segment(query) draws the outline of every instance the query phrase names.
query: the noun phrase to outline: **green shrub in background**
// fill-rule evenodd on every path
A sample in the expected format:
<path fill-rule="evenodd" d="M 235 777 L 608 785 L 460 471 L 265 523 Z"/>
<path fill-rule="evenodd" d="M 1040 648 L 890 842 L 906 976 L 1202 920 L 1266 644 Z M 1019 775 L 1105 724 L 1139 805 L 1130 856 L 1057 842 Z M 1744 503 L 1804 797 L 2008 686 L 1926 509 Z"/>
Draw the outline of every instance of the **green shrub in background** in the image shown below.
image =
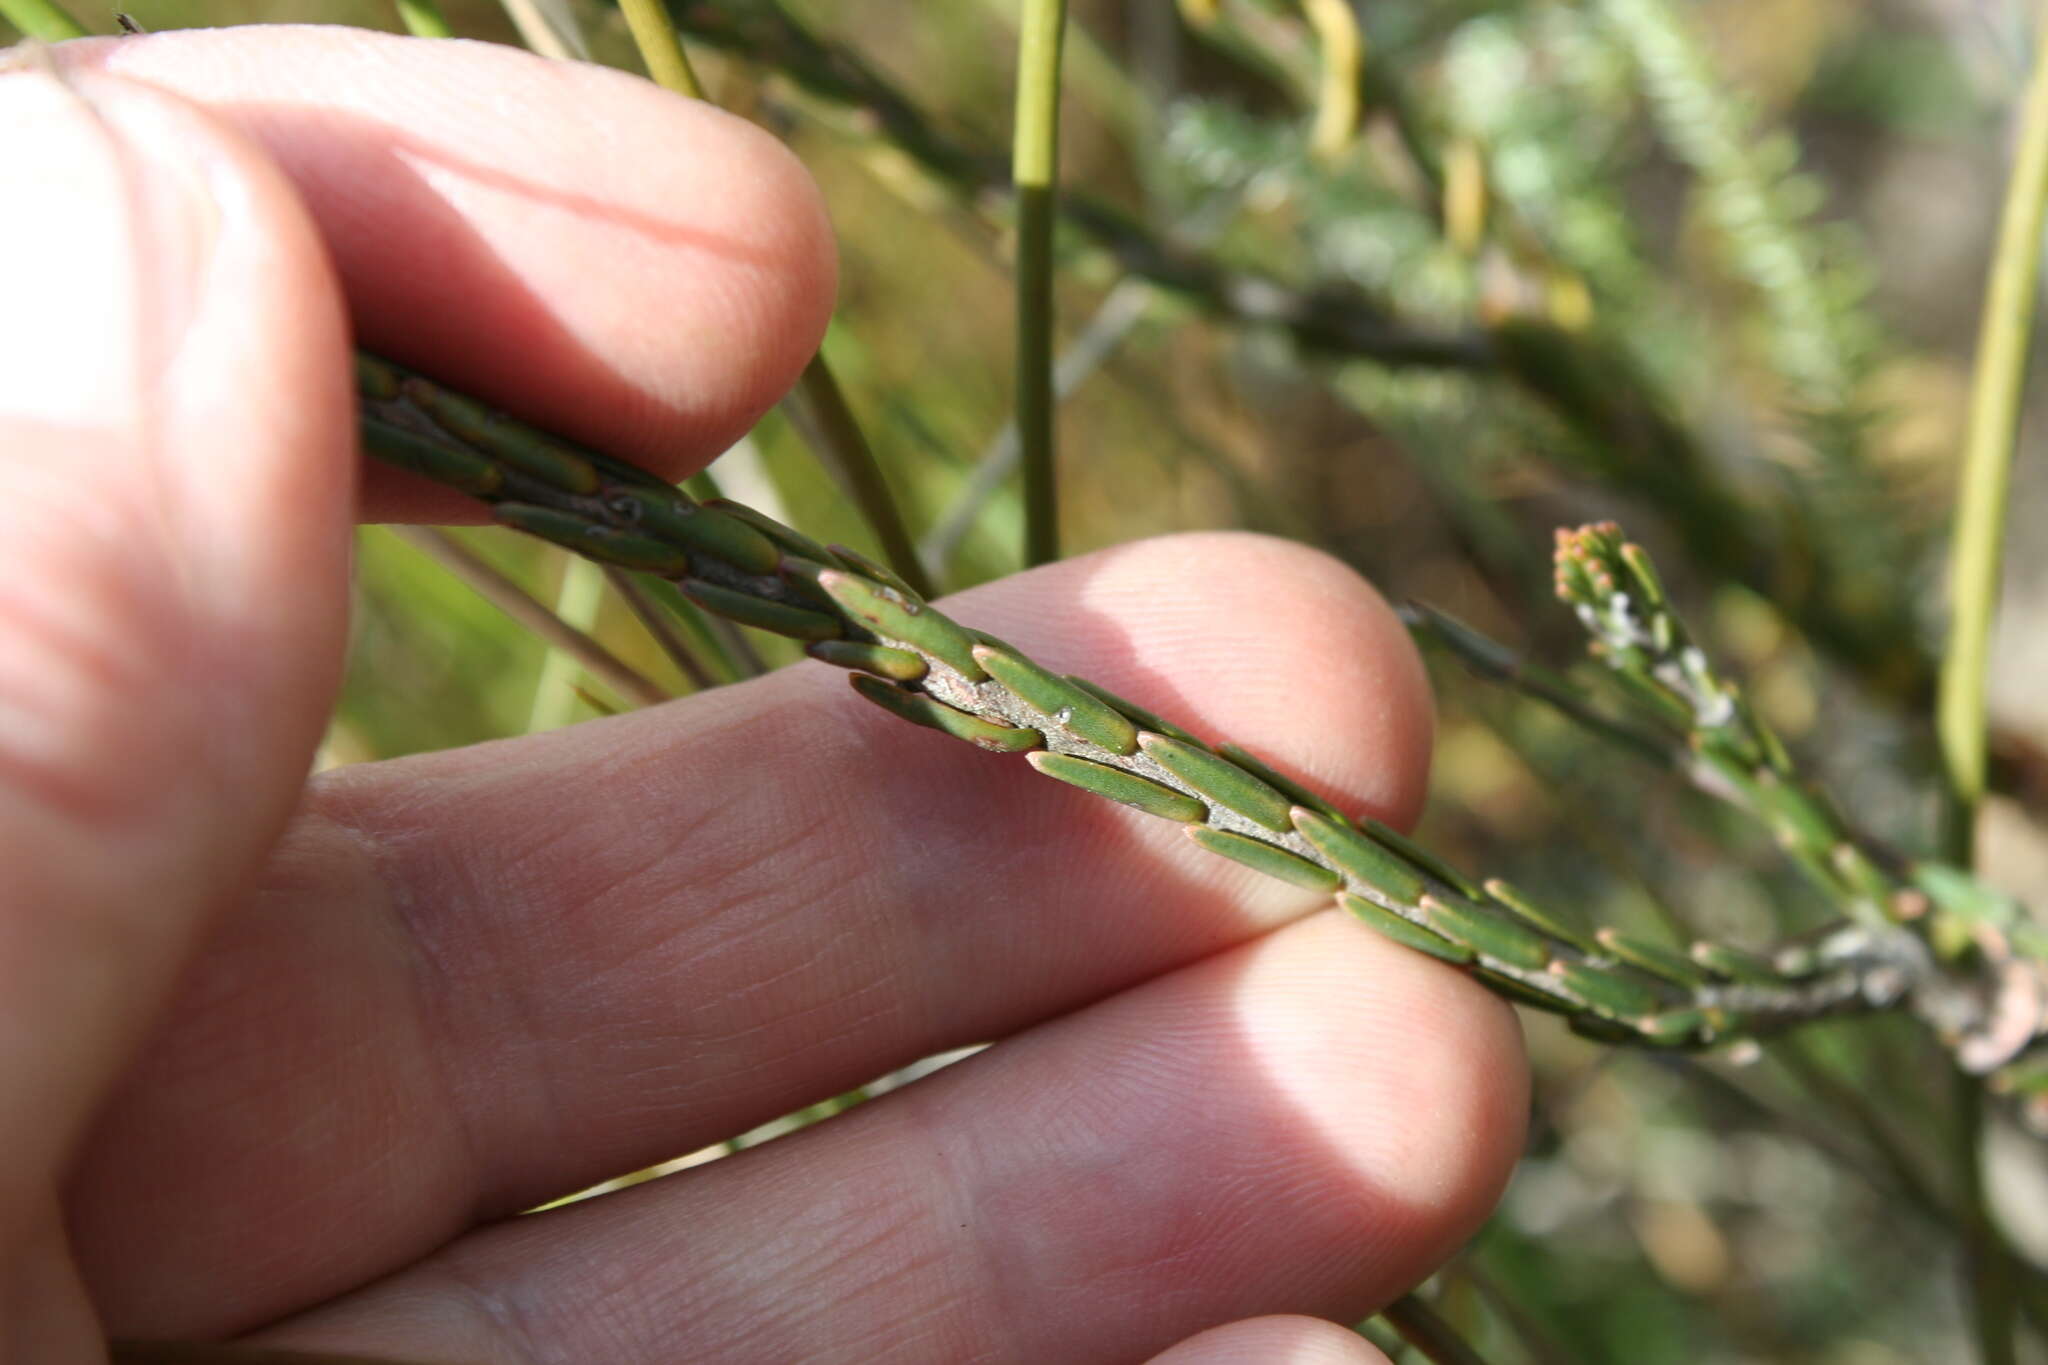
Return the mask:
<path fill-rule="evenodd" d="M 1528 1005 L 1539 1093 L 1529 1157 L 1490 1228 L 1431 1284 L 1360 1330 L 1433 1361 L 2003 1361 L 2048 1342 L 2039 1104 L 2048 940 L 2014 892 L 2040 903 L 2044 763 L 2019 648 L 2004 692 L 1987 650 L 2010 489 L 2048 162 L 2048 100 L 2023 94 L 2029 9 L 1871 11 L 1786 0 L 1692 8 L 1667 0 L 1443 4 L 1333 0 L 813 5 L 737 0 L 450 7 L 411 0 L 403 22 L 629 65 L 747 112 L 791 140 L 824 183 L 845 243 L 842 315 L 797 394 L 685 496 L 366 357 L 360 368 L 367 446 L 496 502 L 502 520 L 583 553 L 583 560 L 501 533 L 365 532 L 355 671 L 327 749 L 335 763 L 461 743 L 733 681 L 809 652 L 855 670 L 873 701 L 1189 827 L 1210 850 L 1335 894 L 1352 912 Z M 1231 524 L 1322 545 L 1380 584 L 1443 666 L 1437 801 L 1417 844 L 1343 817 L 1256 760 L 1260 736 L 1193 736 L 921 606 L 922 598 L 1064 553 L 1163 531 Z M 288 18 L 396 24 L 375 10 L 187 12 L 138 13 L 146 26 Z M 67 20 L 39 0 L 0 1 L 23 31 L 61 37 Z M 2035 625 L 2032 580 L 2016 574 L 2007 636 Z M 1946 219 L 1919 201 L 1941 161 Z M 1988 247 L 2010 160 L 2006 225 Z"/>

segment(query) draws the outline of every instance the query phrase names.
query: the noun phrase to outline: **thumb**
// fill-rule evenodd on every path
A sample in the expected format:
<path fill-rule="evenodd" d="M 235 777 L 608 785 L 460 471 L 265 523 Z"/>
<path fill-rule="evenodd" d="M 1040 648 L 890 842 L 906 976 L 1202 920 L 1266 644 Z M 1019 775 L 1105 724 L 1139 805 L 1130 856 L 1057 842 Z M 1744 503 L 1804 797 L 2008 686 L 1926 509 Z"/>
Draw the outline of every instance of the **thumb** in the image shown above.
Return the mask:
<path fill-rule="evenodd" d="M 0 870 L 0 1201 L 0 1300 L 75 1141 L 206 926 L 289 814 L 333 694 L 343 625 L 352 461 L 343 311 L 317 236 L 283 179 L 252 147 L 193 107 L 151 88 L 92 74 L 61 80 L 33 58 L 0 53 L 0 267 L 6 280 L 0 317 Z"/>

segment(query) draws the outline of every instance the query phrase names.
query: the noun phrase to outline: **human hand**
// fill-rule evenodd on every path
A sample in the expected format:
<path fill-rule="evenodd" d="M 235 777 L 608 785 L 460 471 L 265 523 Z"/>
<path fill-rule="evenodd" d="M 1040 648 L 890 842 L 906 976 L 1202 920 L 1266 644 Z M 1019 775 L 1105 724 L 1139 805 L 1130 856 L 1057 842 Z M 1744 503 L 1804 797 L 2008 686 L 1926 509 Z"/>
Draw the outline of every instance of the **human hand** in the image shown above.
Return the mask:
<path fill-rule="evenodd" d="M 802 169 L 764 134 L 618 74 L 470 44 L 425 44 L 341 30 L 259 29 L 61 45 L 0 74 L 0 238 L 10 273 L 0 364 L 0 1066 L 0 1358 L 29 1365 L 95 1360 L 102 1336 L 221 1339 L 430 1362 L 927 1361 L 1373 1361 L 1368 1345 L 1323 1321 L 1357 1318 L 1422 1277 L 1485 1216 L 1519 1147 L 1525 1080 L 1510 1012 L 1459 976 L 1129 813 L 874 712 L 817 664 L 573 730 L 303 779 L 337 684 L 353 499 L 346 314 L 368 345 L 677 478 L 730 442 L 791 381 L 821 333 L 834 283 L 829 227 Z M 1386 608 L 1337 563 L 1288 544 L 1229 534 L 1139 542 L 974 590 L 960 615 L 1206 731 L 1247 737 L 1345 801 L 1402 823 L 1420 804 L 1431 714 L 1419 664 Z M 518 1210 L 722 1138 L 937 1051 L 991 1038 L 994 1049 L 835 1120 L 667 1180 L 530 1218 Z M 364 476 L 361 516 L 460 518 L 470 509 L 380 468 Z"/>

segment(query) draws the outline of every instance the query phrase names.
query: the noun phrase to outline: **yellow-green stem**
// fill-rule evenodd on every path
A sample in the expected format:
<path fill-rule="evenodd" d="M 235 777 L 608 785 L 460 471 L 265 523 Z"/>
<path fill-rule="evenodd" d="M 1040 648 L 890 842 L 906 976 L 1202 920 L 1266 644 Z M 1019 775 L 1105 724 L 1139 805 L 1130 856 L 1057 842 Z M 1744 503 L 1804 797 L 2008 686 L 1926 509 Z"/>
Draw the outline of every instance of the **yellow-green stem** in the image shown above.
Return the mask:
<path fill-rule="evenodd" d="M 665 88 L 693 99 L 705 99 L 705 94 L 677 34 L 676 29 L 661 0 L 620 0 L 631 33 L 651 79 Z"/>
<path fill-rule="evenodd" d="M 1016 335 L 1016 410 L 1024 484 L 1026 563 L 1035 565 L 1058 558 L 1056 454 L 1054 434 L 1052 256 L 1055 209 L 1061 48 L 1065 16 L 1065 0 L 1023 0 L 1016 84 L 1013 178 L 1017 194 Z"/>
<path fill-rule="evenodd" d="M 1310 139 L 1311 150 L 1320 158 L 1334 161 L 1350 144 L 1359 119 L 1360 81 L 1364 50 L 1363 34 L 1350 0 L 1303 0 L 1304 12 L 1317 37 L 1319 48 L 1319 75 L 1316 111 Z"/>
<path fill-rule="evenodd" d="M 87 30 L 53 0 L 0 0 L 0 16 L 26 37 L 43 42 L 55 42 L 87 36 Z"/>
<path fill-rule="evenodd" d="M 838 478 L 878 538 L 887 564 L 922 596 L 934 591 L 878 462 L 855 417 L 843 391 L 820 350 L 808 364 L 799 381 L 796 403 L 791 410 L 801 431 L 822 463 Z"/>
<path fill-rule="evenodd" d="M 562 7 L 547 8 L 538 0 L 499 0 L 499 5 L 530 50 L 556 61 L 590 60 L 590 47 L 575 14 Z"/>
<path fill-rule="evenodd" d="M 565 725 L 573 718 L 579 700 L 575 687 L 583 671 L 577 658 L 561 648 L 550 648 L 542 663 L 530 707 L 527 733 L 538 733 Z M 568 625 L 589 636 L 594 631 L 602 605 L 606 579 L 602 568 L 590 560 L 566 554 L 553 606 L 554 614 Z"/>
<path fill-rule="evenodd" d="M 738 672 L 726 672 L 722 678 L 713 675 L 713 667 L 724 668 L 723 663 L 707 663 L 698 650 L 715 661 L 719 659 L 715 644 L 693 606 L 687 613 L 667 611 L 631 574 L 613 565 L 604 568 L 606 582 L 618 595 L 696 691 L 708 690 L 723 681 L 737 681 Z"/>
<path fill-rule="evenodd" d="M 447 38 L 453 36 L 453 31 L 435 0 L 396 0 L 397 11 L 404 26 L 410 35 L 423 38 Z"/>
<path fill-rule="evenodd" d="M 1976 809 L 1986 786 L 1986 685 L 1991 629 L 1999 588 L 2011 463 L 2016 443 L 2036 301 L 2044 204 L 2048 197 L 2048 19 L 2039 23 L 2033 69 L 2021 116 L 2018 151 L 2010 179 L 1982 315 L 1950 562 L 1951 627 L 1939 680 L 1938 729 L 1953 809 L 1944 840 L 1948 859 L 1966 867 L 1970 864 Z"/>
<path fill-rule="evenodd" d="M 1382 1310 L 1380 1317 L 1394 1329 L 1407 1344 L 1433 1365 L 1487 1365 L 1482 1357 L 1464 1341 L 1450 1324 L 1415 1293 L 1402 1296 Z"/>
<path fill-rule="evenodd" d="M 571 653 L 585 670 L 633 707 L 652 706 L 669 699 L 670 695 L 583 632 L 567 624 L 499 570 L 447 532 L 432 528 L 401 526 L 392 528 L 392 533 L 441 564 L 551 648 Z"/>

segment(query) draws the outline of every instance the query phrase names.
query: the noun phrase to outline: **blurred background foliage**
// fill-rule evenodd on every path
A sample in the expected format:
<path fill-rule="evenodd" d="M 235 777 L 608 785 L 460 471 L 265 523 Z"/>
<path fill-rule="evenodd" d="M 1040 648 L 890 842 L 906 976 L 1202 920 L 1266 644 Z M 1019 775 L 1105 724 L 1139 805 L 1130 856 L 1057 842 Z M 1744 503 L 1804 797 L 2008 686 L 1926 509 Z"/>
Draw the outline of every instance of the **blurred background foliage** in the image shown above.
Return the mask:
<path fill-rule="evenodd" d="M 1762 714 L 1868 829 L 1917 851 L 1934 838 L 1931 672 L 1941 644 L 1940 568 L 1979 304 L 2034 12 L 2009 0 L 1373 0 L 1361 6 L 1281 0 L 1071 0 L 1062 153 L 1068 212 L 1058 243 L 1065 551 L 1187 529 L 1246 526 L 1326 547 L 1399 601 L 1422 599 L 1560 668 L 1581 651 L 1579 629 L 1548 594 L 1551 528 L 1614 515 L 1654 551 L 1705 640 L 1749 685 Z M 1941 1056 L 1901 1020 L 1821 1026 L 1744 1057 L 1684 1058 L 1599 1049 L 1531 1017 L 1538 1098 L 1528 1157 L 1491 1227 L 1433 1285 L 1433 1301 L 1489 1362 L 1804 1362 L 1861 1365 L 1969 1359 L 1957 1128 Z M 959 588 L 1018 568 L 1021 515 L 1013 461 L 1011 235 L 1004 185 L 1017 20 L 1014 0 L 673 3 L 710 95 L 787 138 L 823 184 L 842 238 L 843 296 L 825 349 L 937 579 Z M 1763 943 L 1820 923 L 1828 909 L 1767 842 L 1663 773 L 1436 656 L 1442 715 L 1426 843 L 1629 933 Z M 624 704 L 391 530 L 363 532 L 352 672 L 322 762 L 362 761 L 544 728 Z M 2032 541 L 2048 479 L 2030 447 L 2020 461 L 1993 687 L 1995 782 L 1980 852 L 1989 879 L 2048 905 L 2048 543 Z M 713 468 L 725 491 L 823 539 L 879 547 L 781 411 Z M 2035 1361 L 2048 1298 L 2045 1149 L 1997 1122 L 1987 1131 L 1991 1209 L 2023 1254 Z M 147 28 L 297 20 L 396 27 L 388 7 L 349 0 L 143 0 Z M 664 690 L 689 688 L 614 593 L 564 610 Z M 505 532 L 460 538 L 543 602 L 563 598 L 566 556 Z M 619 12 L 597 0 L 559 0 L 599 61 L 638 66 Z M 459 34 L 519 42 L 497 4 L 452 0 L 445 12 Z M 1362 28 L 1357 70 L 1332 62 L 1344 14 Z M 1304 686 L 1344 688 L 1342 659 Z M 770 665 L 792 657 L 784 641 L 756 639 Z"/>

